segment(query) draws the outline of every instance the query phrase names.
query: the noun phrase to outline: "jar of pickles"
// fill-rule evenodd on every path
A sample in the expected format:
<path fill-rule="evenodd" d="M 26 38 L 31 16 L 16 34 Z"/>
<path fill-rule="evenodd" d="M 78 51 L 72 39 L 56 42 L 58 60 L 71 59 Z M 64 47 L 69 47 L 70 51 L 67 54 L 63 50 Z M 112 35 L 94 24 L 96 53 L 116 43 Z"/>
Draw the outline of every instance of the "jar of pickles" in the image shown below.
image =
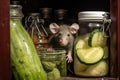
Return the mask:
<path fill-rule="evenodd" d="M 60 80 L 62 76 L 63 77 L 66 77 L 67 76 L 66 61 L 66 51 L 63 49 L 58 49 L 47 51 L 49 50 L 44 50 L 38 49 L 37 52 L 38 50 L 38 54 L 39 56 L 44 69 L 46 71 L 48 79 L 46 80 Z"/>
<path fill-rule="evenodd" d="M 111 20 L 108 12 L 100 11 L 83 11 L 78 13 L 78 21 L 80 28 L 78 33 L 79 35 L 75 42 L 74 51 L 74 72 L 77 76 L 86 77 L 100 77 L 107 76 L 109 73 L 109 57 L 110 53 L 109 48 L 110 30 L 110 26 Z"/>

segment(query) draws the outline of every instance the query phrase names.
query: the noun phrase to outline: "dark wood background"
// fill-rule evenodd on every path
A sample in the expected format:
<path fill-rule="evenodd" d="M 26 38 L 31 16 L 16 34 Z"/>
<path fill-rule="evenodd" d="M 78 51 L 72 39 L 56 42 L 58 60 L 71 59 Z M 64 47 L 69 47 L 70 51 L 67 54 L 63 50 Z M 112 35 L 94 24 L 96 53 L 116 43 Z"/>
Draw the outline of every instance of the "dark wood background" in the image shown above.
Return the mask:
<path fill-rule="evenodd" d="M 61 9 L 67 9 L 68 11 L 68 15 L 70 15 L 70 17 L 77 17 L 78 12 L 87 10 L 88 11 L 93 11 L 91 10 L 96 11 L 105 11 L 109 12 L 110 10 L 110 0 L 66 0 L 68 1 L 64 0 L 18 0 L 23 7 L 23 12 L 25 16 L 27 13 L 34 12 L 39 12 L 39 9 L 43 7 L 48 7 L 54 9 L 52 10 Z M 15 0 L 11 0 L 11 2 L 13 1 Z"/>
<path fill-rule="evenodd" d="M 10 67 L 10 35 L 9 31 L 10 33 L 9 26 L 9 0 L 4 0 L 0 2 L 0 80 L 10 80 L 11 79 L 11 75 L 9 74 L 11 74 Z"/>
<path fill-rule="evenodd" d="M 118 45 L 117 44 L 118 52 L 118 68 L 120 68 L 120 0 L 118 0 L 118 4 L 117 2 L 118 7 L 118 11 L 117 15 L 118 15 L 117 19 L 117 23 L 118 29 L 117 28 L 118 39 L 117 37 L 118 41 L 117 43 Z M 120 75 L 120 69 L 118 69 L 119 71 L 118 72 L 119 77 Z"/>

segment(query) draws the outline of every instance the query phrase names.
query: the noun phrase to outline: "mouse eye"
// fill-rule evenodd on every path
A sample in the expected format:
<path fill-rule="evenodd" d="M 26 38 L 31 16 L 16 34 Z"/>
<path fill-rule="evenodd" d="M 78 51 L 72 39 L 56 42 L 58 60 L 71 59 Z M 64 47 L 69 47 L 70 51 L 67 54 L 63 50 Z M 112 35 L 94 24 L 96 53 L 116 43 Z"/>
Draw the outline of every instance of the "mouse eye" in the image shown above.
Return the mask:
<path fill-rule="evenodd" d="M 71 34 L 66 35 L 69 37 L 70 35 Z"/>
<path fill-rule="evenodd" d="M 61 36 L 62 34 L 63 33 L 59 33 L 58 36 Z"/>

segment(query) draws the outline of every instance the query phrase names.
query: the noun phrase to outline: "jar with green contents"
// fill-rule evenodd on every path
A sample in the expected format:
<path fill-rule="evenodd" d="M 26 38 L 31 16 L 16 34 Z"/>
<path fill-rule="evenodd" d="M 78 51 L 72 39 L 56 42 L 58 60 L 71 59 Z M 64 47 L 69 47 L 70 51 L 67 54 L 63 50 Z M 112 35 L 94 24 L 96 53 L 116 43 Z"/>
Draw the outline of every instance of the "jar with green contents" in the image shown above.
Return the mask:
<path fill-rule="evenodd" d="M 110 26 L 111 20 L 108 12 L 100 11 L 83 11 L 78 13 L 78 20 L 80 28 L 78 33 L 79 35 L 75 42 L 74 49 L 74 72 L 77 76 L 86 77 L 96 77 L 107 76 L 109 73 L 109 57 L 110 53 L 109 48 L 110 30 L 109 28 Z"/>
<path fill-rule="evenodd" d="M 47 80 L 47 76 L 44 70 L 37 54 L 37 52 L 31 38 L 28 33 L 25 29 L 23 25 L 22 24 L 23 13 L 22 12 L 22 6 L 20 5 L 16 5 L 17 4 L 13 5 L 10 5 L 10 56 L 11 62 L 10 60 L 11 67 L 10 65 L 12 76 L 12 80 Z"/>
<path fill-rule="evenodd" d="M 38 54 L 41 60 L 43 67 L 47 74 L 48 80 L 57 80 L 62 78 L 60 77 L 66 77 L 67 76 L 66 63 L 66 51 L 62 49 L 57 49 L 53 50 L 49 50 L 51 51 L 45 50 L 38 50 Z"/>

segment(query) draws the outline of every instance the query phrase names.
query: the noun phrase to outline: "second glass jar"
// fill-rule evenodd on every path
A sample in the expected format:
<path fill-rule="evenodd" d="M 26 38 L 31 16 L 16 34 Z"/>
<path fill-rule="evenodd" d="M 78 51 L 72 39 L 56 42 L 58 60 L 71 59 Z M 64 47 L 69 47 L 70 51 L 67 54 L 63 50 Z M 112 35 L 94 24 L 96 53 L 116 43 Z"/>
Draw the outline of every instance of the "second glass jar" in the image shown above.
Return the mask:
<path fill-rule="evenodd" d="M 44 27 L 44 20 L 40 17 L 40 13 L 30 13 L 28 17 L 26 17 L 25 24 L 27 28 L 27 30 L 29 33 L 37 49 L 38 48 L 47 48 L 48 44 L 47 46 L 48 40 L 47 41 L 48 34 L 45 28 Z"/>
<path fill-rule="evenodd" d="M 111 20 L 108 12 L 100 11 L 83 11 L 78 13 L 78 20 L 80 27 L 80 29 L 78 33 L 79 35 L 78 39 L 75 41 L 74 56 L 74 73 L 79 76 L 86 77 L 96 77 L 107 76 L 109 73 L 109 54 L 110 56 L 109 47 L 110 31 L 109 27 L 110 27 Z"/>

